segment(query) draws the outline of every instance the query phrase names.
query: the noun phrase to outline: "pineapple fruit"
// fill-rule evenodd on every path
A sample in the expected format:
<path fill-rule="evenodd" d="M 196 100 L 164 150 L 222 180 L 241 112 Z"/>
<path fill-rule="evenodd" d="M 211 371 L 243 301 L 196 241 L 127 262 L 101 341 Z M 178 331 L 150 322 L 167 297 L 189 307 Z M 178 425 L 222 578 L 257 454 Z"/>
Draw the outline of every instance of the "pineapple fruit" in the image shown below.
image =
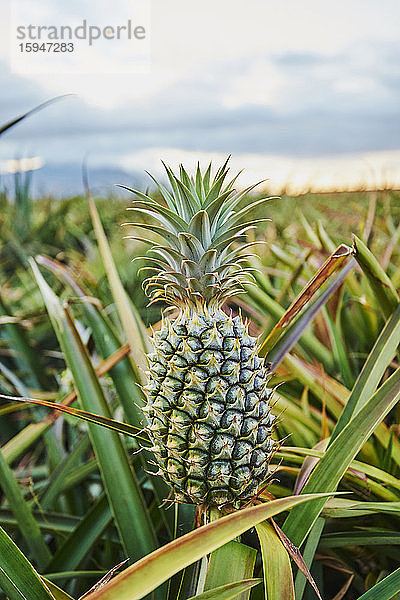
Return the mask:
<path fill-rule="evenodd" d="M 165 165 L 172 191 L 154 180 L 160 193 L 157 199 L 133 190 L 138 197 L 132 209 L 146 216 L 148 222 L 131 224 L 158 234 L 164 242 L 154 245 L 146 258 L 151 261 L 151 275 L 144 282 L 145 289 L 153 302 L 162 300 L 174 309 L 174 318 L 163 317 L 161 329 L 153 335 L 154 351 L 149 357 L 148 383 L 145 387 L 147 430 L 161 475 L 172 488 L 176 500 L 211 507 L 233 506 L 237 508 L 250 500 L 267 477 L 274 443 L 270 435 L 274 419 L 269 406 L 268 374 L 257 352 L 257 339 L 249 335 L 247 326 L 240 317 L 225 313 L 222 306 L 231 297 L 243 291 L 242 283 L 249 281 L 251 269 L 246 267 L 247 249 L 250 245 L 242 242 L 244 234 L 265 219 L 249 220 L 254 208 L 266 199 L 255 201 L 238 210 L 241 200 L 255 185 L 237 194 L 233 188 L 235 179 L 226 184 L 228 169 L 227 162 L 211 178 L 211 165 L 203 174 L 198 166 L 195 178 L 191 178 L 182 166 L 178 177 Z"/>

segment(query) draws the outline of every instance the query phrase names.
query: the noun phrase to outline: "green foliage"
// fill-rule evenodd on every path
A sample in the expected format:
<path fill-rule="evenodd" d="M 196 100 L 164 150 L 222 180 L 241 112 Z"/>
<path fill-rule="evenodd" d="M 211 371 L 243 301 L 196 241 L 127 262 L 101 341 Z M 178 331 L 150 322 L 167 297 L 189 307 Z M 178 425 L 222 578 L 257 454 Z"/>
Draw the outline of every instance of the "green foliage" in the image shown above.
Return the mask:
<path fill-rule="evenodd" d="M 266 359 L 274 362 L 274 411 L 278 418 L 275 439 L 284 441 L 272 461 L 273 475 L 258 500 L 261 505 L 221 518 L 193 531 L 194 515 L 190 505 L 162 503 L 170 492 L 159 478 L 152 476 L 152 456 L 146 451 L 138 453 L 138 439 L 77 419 L 79 407 L 105 418 L 125 421 L 127 432 L 141 427 L 143 349 L 148 343 L 146 327 L 159 327 L 160 309 L 147 304 L 137 272 L 143 263 L 129 261 L 147 250 L 142 241 L 124 240 L 119 226 L 126 218 L 127 201 L 98 198 L 89 211 L 86 198 L 59 200 L 45 198 L 31 203 L 28 181 L 20 180 L 16 190 L 1 194 L 0 246 L 0 393 L 64 404 L 65 414 L 22 403 L 3 403 L 0 407 L 1 462 L 0 551 L 2 570 L 0 586 L 9 598 L 66 598 L 54 582 L 75 600 L 127 557 L 135 564 L 121 566 L 121 573 L 90 594 L 89 598 L 140 598 L 159 585 L 156 595 L 163 600 L 186 600 L 190 598 L 270 598 L 279 591 L 282 598 L 308 598 L 315 593 L 289 557 L 286 547 L 264 518 L 271 514 L 293 543 L 299 545 L 323 597 L 329 599 L 347 586 L 344 597 L 350 600 L 395 598 L 400 589 L 398 544 L 400 493 L 399 411 L 396 404 L 400 392 L 398 344 L 400 340 L 398 293 L 400 270 L 398 239 L 400 212 L 397 192 L 337 194 L 275 200 L 259 216 L 273 219 L 248 235 L 248 241 L 265 238 L 267 245 L 258 247 L 262 265 L 253 287 L 230 303 L 229 309 L 251 317 L 250 334 L 260 336 L 268 352 Z M 354 232 L 355 263 L 346 268 L 346 260 L 306 300 L 302 290 L 341 242 L 351 246 Z M 292 499 L 293 492 L 347 492 L 346 496 L 309 502 L 303 493 Z M 269 334 L 300 295 L 300 308 L 272 339 Z M 279 588 L 279 574 L 292 570 L 294 585 Z M 208 573 L 197 560 L 218 547 L 211 555 Z M 248 517 L 246 511 L 259 511 L 261 521 Z M 127 342 L 135 346 L 135 355 L 123 351 Z M 39 253 L 33 271 L 26 266 Z M 203 194 L 199 181 L 191 193 Z M 36 570 L 51 582 L 46 587 Z M 288 516 L 283 510 L 297 503 Z M 256 523 L 262 551 L 253 527 Z M 239 552 L 228 552 L 233 543 Z"/>

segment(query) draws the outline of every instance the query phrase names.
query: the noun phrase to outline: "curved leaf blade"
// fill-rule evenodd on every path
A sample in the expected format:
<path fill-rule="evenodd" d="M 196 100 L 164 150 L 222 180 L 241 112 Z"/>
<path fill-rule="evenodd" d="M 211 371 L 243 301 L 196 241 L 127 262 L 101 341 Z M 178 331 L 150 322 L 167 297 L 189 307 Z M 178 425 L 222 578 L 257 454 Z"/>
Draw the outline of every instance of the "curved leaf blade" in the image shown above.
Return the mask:
<path fill-rule="evenodd" d="M 10 600 L 28 600 L 32 598 L 36 600 L 56 600 L 54 596 L 47 588 L 36 571 L 16 545 L 0 526 L 0 553 L 1 557 L 0 574 L 0 586 L 8 596 Z"/>
<path fill-rule="evenodd" d="M 400 304 L 399 304 L 391 317 L 387 322 L 374 345 L 356 381 L 349 398 L 332 434 L 330 444 L 335 439 L 343 428 L 351 419 L 354 413 L 364 405 L 374 392 L 386 369 L 390 363 L 400 343 Z"/>
<path fill-rule="evenodd" d="M 378 301 L 378 304 L 383 314 L 387 318 L 392 314 L 399 302 L 399 296 L 392 282 L 375 257 L 363 241 L 353 234 L 353 253 L 362 270 L 366 276 L 371 287 Z"/>
<path fill-rule="evenodd" d="M 51 552 L 46 544 L 39 527 L 32 513 L 31 508 L 25 499 L 21 489 L 10 467 L 9 467 L 0 448 L 0 486 L 8 500 L 8 503 L 17 521 L 20 530 L 30 551 L 32 557 L 40 569 L 44 568 L 51 558 Z"/>
<path fill-rule="evenodd" d="M 358 600 L 397 600 L 400 596 L 400 568 L 395 571 L 389 575 L 360 597 L 359 596 Z"/>
<path fill-rule="evenodd" d="M 141 439 L 137 434 L 140 430 L 136 427 L 132 425 L 112 419 L 111 417 L 107 417 L 65 405 L 38 399 L 23 397 L 0 395 L 0 399 L 9 400 L 38 405 L 54 410 L 56 410 L 90 423 L 96 424 L 113 431 Z"/>
<path fill-rule="evenodd" d="M 103 428 L 95 427 L 89 423 L 89 433 L 96 456 L 104 485 L 122 542 L 127 556 L 132 560 L 137 559 L 151 551 L 157 546 L 155 534 L 145 502 L 135 474 L 131 468 L 125 447 L 118 433 Z M 41 274 L 36 263 L 32 259 L 31 266 L 43 297 L 66 361 L 71 371 L 83 408 L 88 412 L 93 412 L 109 419 L 111 414 L 101 386 L 86 349 L 66 308 L 61 306 L 57 297 L 48 285 Z M 118 472 L 118 486 L 115 477 Z"/>
<path fill-rule="evenodd" d="M 140 381 L 140 369 L 146 369 L 147 365 L 145 354 L 150 350 L 148 334 L 142 321 L 134 306 L 130 302 L 127 293 L 123 287 L 114 261 L 111 252 L 96 206 L 92 198 L 88 195 L 88 200 L 90 212 L 96 237 L 98 242 L 99 249 L 107 275 L 114 300 L 128 341 L 130 346 L 135 365 L 139 368 L 137 371 L 137 377 Z"/>
<path fill-rule="evenodd" d="M 398 369 L 379 389 L 345 427 L 327 450 L 312 472 L 308 481 L 302 490 L 307 493 L 312 493 L 322 491 L 334 491 L 354 458 L 376 428 L 383 419 L 396 404 L 400 397 L 400 369 Z M 301 507 L 295 508 L 287 518 L 284 525 L 283 530 L 295 545 L 299 547 L 304 540 L 321 511 L 324 503 L 318 500 L 305 510 Z"/>
<path fill-rule="evenodd" d="M 101 590 L 95 592 L 88 596 L 87 600 L 116 600 L 138 600 L 153 590 L 176 573 L 252 527 L 278 513 L 287 510 L 303 502 L 316 501 L 320 498 L 326 498 L 332 494 L 321 494 L 317 495 L 304 495 L 276 500 L 258 506 L 245 509 L 236 512 L 197 529 L 173 541 L 140 560 L 117 576 Z"/>
<path fill-rule="evenodd" d="M 4 134 L 8 130 L 16 125 L 26 118 L 35 113 L 41 110 L 47 106 L 72 94 L 65 94 L 60 96 L 50 99 L 40 104 L 27 112 L 8 122 L 0 127 L 0 135 Z"/>

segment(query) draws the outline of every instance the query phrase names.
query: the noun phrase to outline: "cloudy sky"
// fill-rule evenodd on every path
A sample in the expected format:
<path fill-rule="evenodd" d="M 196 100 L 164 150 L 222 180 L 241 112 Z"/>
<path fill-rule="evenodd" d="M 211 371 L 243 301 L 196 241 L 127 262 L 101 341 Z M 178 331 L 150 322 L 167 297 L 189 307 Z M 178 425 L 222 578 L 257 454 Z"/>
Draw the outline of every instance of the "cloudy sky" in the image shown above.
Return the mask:
<path fill-rule="evenodd" d="M 246 166 L 250 178 L 257 174 L 279 183 L 282 179 L 303 180 L 312 178 L 327 182 L 350 171 L 356 177 L 394 177 L 400 166 L 400 7 L 398 0 L 337 0 L 333 2 L 286 0 L 279 3 L 271 0 L 205 0 L 201 2 L 174 0 L 149 0 L 152 6 L 149 33 L 151 44 L 150 70 L 145 73 L 105 73 L 97 66 L 97 73 L 14 73 L 10 67 L 9 46 L 13 22 L 2 19 L 0 75 L 0 124 L 54 95 L 69 93 L 75 94 L 31 118 L 3 137 L 0 148 L 0 161 L 17 156 L 41 156 L 47 164 L 79 165 L 86 154 L 92 166 L 113 166 L 129 170 L 158 169 L 160 158 L 176 162 L 183 160 L 192 165 L 196 159 L 218 158 L 233 153 L 233 166 Z M 125 18 L 134 2 L 126 0 L 73 1 L 69 2 L 38 0 L 34 4 L 54 13 L 55 22 L 80 18 L 95 19 L 94 6 L 104 22 Z M 8 10 L 6 2 L 2 7 L 2 15 Z"/>

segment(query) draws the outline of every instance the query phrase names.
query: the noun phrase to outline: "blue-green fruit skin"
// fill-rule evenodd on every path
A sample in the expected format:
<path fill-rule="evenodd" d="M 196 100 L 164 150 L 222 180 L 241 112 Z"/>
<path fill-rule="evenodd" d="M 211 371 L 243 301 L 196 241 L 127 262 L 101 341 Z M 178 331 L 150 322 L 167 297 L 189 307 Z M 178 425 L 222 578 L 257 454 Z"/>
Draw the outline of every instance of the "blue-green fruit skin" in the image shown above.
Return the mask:
<path fill-rule="evenodd" d="M 184 312 L 174 321 L 164 320 L 161 330 L 154 334 L 154 351 L 149 357 L 148 383 L 145 389 L 147 400 L 144 410 L 147 418 L 147 430 L 153 446 L 152 451 L 159 466 L 159 473 L 171 485 L 176 500 L 209 506 L 231 505 L 238 508 L 253 498 L 268 476 L 270 459 L 275 445 L 271 435 L 274 419 L 268 404 L 272 391 L 267 387 L 268 376 L 262 360 L 257 356 L 257 339 L 249 335 L 240 317 L 227 316 L 221 309 L 210 313 Z"/>

